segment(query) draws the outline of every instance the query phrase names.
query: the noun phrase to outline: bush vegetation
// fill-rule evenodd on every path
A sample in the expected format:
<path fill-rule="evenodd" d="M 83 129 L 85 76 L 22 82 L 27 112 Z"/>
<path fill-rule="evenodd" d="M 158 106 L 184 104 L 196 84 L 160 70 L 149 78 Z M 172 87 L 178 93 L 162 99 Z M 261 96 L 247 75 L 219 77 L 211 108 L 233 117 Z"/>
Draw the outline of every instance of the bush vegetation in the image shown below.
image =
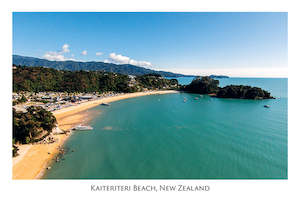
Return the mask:
<path fill-rule="evenodd" d="M 224 87 L 219 89 L 219 90 L 217 93 L 217 97 L 222 98 L 233 98 L 252 99 L 268 99 L 272 98 L 269 92 L 266 91 L 261 89 L 262 88 L 248 86 L 238 85 L 231 85 Z"/>
<path fill-rule="evenodd" d="M 18 104 L 27 102 L 27 99 L 23 94 L 22 97 L 18 99 L 13 101 L 13 105 L 17 105 Z"/>
<path fill-rule="evenodd" d="M 181 89 L 184 91 L 195 93 L 204 94 L 214 94 L 215 97 L 222 98 L 232 98 L 251 99 L 268 99 L 273 98 L 270 93 L 260 88 L 256 87 L 247 86 L 239 85 L 230 85 L 222 88 L 218 87 L 219 83 L 219 81 L 206 76 L 207 77 L 197 77 L 188 85 L 182 87 Z"/>
<path fill-rule="evenodd" d="M 176 79 L 169 80 L 162 77 L 158 74 L 149 74 L 136 77 L 134 84 L 128 84 L 133 80 L 127 75 L 125 75 L 114 73 L 98 71 L 68 71 L 52 69 L 53 68 L 35 67 L 17 66 L 13 71 L 13 91 L 17 92 L 21 91 L 40 92 L 50 91 L 63 92 L 105 92 L 110 91 L 127 93 L 140 91 L 144 88 L 158 89 L 167 88 L 173 88 L 174 83 L 178 84 Z"/>
<path fill-rule="evenodd" d="M 24 112 L 17 112 L 13 107 L 13 143 L 23 143 L 21 144 L 33 142 L 38 138 L 41 137 L 45 134 L 49 134 L 55 126 L 57 122 L 56 123 L 56 119 L 51 112 L 47 111 L 41 107 L 36 107 L 32 106 L 27 108 L 27 112 L 23 113 Z"/>
<path fill-rule="evenodd" d="M 182 89 L 185 91 L 202 94 L 207 94 L 216 93 L 218 90 L 219 81 L 217 80 L 215 80 L 207 76 L 203 77 L 198 77 L 194 78 L 192 82 L 188 85 L 184 86 Z"/>

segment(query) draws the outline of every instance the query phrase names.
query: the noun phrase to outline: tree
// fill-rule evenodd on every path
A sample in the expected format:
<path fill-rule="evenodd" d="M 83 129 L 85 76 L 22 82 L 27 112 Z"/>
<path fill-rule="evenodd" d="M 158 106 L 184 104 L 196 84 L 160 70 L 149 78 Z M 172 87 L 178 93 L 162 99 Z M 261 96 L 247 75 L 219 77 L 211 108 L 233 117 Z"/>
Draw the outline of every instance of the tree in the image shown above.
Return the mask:
<path fill-rule="evenodd" d="M 140 88 L 158 89 L 167 88 L 173 88 L 171 87 L 175 81 L 166 79 L 158 74 L 152 74 L 137 76 L 136 79 L 135 87 L 129 86 L 131 80 L 128 75 L 126 75 L 108 72 L 94 71 L 66 71 L 40 67 L 18 67 L 13 70 L 13 90 L 16 92 L 24 91 L 37 92 L 52 91 L 73 93 L 74 92 L 105 92 L 109 91 L 122 92 L 136 92 Z"/>
<path fill-rule="evenodd" d="M 28 108 L 27 107 L 27 112 L 23 113 L 24 112 L 16 112 L 15 108 L 14 110 L 13 108 L 13 138 L 15 142 L 26 143 L 32 142 L 36 139 L 37 139 L 45 132 L 49 134 L 56 125 L 56 119 L 51 112 L 47 111 L 41 107 L 36 107 L 32 106 Z"/>
<path fill-rule="evenodd" d="M 18 152 L 19 148 L 15 145 L 12 146 L 12 152 L 14 158 L 16 156 L 19 155 Z"/>
<path fill-rule="evenodd" d="M 213 79 L 209 77 L 196 77 L 190 84 L 181 88 L 184 91 L 203 94 L 209 94 L 214 93 L 216 97 L 221 98 L 232 98 L 253 99 L 268 99 L 273 98 L 270 94 L 270 93 L 257 87 L 246 86 L 242 85 L 232 85 L 226 86 L 222 88 L 218 87 L 219 81 Z"/>
<path fill-rule="evenodd" d="M 217 93 L 217 97 L 222 98 L 233 98 L 252 99 L 269 99 L 274 97 L 270 96 L 270 93 L 257 87 L 246 86 L 240 85 L 231 85 L 221 88 L 219 88 L 219 90 Z"/>
<path fill-rule="evenodd" d="M 183 90 L 187 91 L 201 94 L 205 94 L 216 93 L 218 90 L 219 81 L 217 80 L 215 80 L 207 76 L 203 77 L 198 77 L 194 78 L 192 82 L 188 85 L 183 88 Z"/>

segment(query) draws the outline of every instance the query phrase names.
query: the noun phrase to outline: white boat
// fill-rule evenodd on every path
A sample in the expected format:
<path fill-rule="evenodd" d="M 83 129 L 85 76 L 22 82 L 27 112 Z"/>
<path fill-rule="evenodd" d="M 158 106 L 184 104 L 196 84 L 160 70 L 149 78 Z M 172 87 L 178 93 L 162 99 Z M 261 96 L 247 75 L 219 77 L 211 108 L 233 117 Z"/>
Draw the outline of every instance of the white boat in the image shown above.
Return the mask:
<path fill-rule="evenodd" d="M 110 104 L 108 103 L 104 103 L 104 102 L 100 105 L 110 106 Z"/>
<path fill-rule="evenodd" d="M 73 130 L 91 130 L 94 129 L 90 126 L 87 126 L 79 125 L 75 127 L 74 126 Z"/>
<path fill-rule="evenodd" d="M 265 108 L 270 108 L 270 105 L 264 105 Z"/>

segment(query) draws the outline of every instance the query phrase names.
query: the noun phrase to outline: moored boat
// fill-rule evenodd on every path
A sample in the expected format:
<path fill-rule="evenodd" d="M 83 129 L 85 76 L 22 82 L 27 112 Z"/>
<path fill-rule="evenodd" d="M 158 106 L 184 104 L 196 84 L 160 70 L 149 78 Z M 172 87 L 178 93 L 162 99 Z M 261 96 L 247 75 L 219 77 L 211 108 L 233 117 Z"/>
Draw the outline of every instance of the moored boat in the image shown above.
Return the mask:
<path fill-rule="evenodd" d="M 79 125 L 75 127 L 74 126 L 73 130 L 91 130 L 94 129 L 90 126 L 87 126 Z"/>

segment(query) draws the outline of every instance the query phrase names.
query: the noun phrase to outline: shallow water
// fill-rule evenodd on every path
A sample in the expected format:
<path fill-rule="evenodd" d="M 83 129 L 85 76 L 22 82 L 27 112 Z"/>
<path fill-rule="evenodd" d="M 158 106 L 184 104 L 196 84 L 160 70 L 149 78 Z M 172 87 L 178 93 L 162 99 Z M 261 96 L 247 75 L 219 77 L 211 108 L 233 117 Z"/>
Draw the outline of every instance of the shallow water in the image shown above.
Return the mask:
<path fill-rule="evenodd" d="M 145 96 L 111 103 L 110 107 L 100 106 L 96 107 L 91 110 L 102 112 L 89 123 L 95 129 L 91 131 L 76 131 L 65 144 L 66 148 L 74 151 L 68 151 L 63 162 L 53 163 L 52 169 L 47 172 L 44 178 L 75 179 L 165 179 L 171 178 L 196 179 L 268 178 L 287 178 L 287 79 L 230 79 L 220 79 L 221 86 L 232 84 L 244 84 L 261 87 L 271 91 L 273 95 L 281 99 L 261 100 L 221 99 L 185 93 Z M 269 109 L 262 107 L 266 104 L 271 105 Z M 183 102 L 184 97 L 188 99 L 186 103 Z"/>

